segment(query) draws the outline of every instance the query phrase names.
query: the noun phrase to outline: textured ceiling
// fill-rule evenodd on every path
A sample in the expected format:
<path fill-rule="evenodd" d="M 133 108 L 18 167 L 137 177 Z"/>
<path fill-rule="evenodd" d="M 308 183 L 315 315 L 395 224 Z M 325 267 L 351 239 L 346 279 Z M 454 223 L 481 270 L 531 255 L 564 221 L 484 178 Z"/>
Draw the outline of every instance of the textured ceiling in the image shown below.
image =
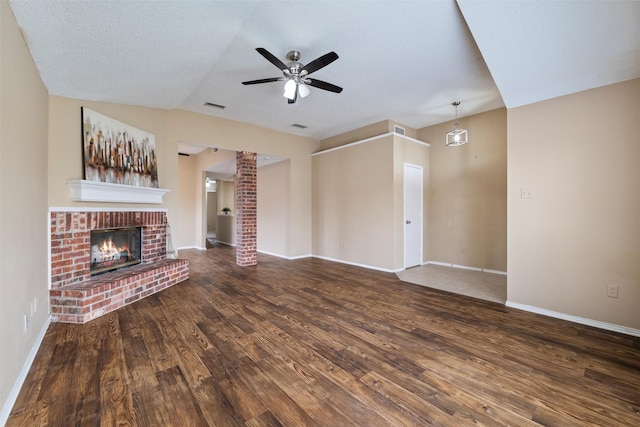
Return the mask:
<path fill-rule="evenodd" d="M 506 106 L 513 107 L 640 76 L 640 1 L 474 1 L 470 0 L 370 1 L 349 0 L 341 1 L 127 1 L 13 0 L 9 1 L 49 93 L 64 97 L 193 111 L 321 139 L 389 118 L 415 129 L 453 119 L 452 101 L 461 101 L 460 117 Z M 241 81 L 282 76 L 280 71 L 254 50 L 262 46 L 286 63 L 286 52 L 295 49 L 302 53 L 302 64 L 333 50 L 341 57 L 312 76 L 345 88 L 341 95 L 311 88 L 311 94 L 292 106 L 286 103 L 281 82 L 249 86 L 242 85 Z M 204 106 L 205 101 L 226 106 L 223 110 Z M 304 130 L 290 126 L 294 123 L 306 126 Z"/>

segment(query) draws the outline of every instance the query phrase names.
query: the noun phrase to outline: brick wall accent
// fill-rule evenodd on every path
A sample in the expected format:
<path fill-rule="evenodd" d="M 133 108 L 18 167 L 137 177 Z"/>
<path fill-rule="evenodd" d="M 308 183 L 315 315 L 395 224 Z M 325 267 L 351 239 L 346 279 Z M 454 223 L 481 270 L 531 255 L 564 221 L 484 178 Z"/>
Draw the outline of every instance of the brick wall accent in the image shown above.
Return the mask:
<path fill-rule="evenodd" d="M 256 153 L 237 151 L 236 156 L 236 263 L 241 266 L 257 265 L 257 158 Z"/>
<path fill-rule="evenodd" d="M 50 290 L 50 306 L 52 321 L 56 322 L 75 323 L 82 324 L 176 284 L 189 278 L 189 260 L 167 259 L 158 262 L 138 265 L 96 276 L 88 280 L 58 288 Z"/>
<path fill-rule="evenodd" d="M 51 251 L 51 277 L 50 306 L 53 321 L 75 323 L 83 323 L 166 288 L 189 278 L 189 261 L 183 260 L 167 259 L 167 216 L 165 211 L 79 211 L 75 212 L 59 211 L 52 211 L 50 215 Z M 142 264 L 91 277 L 90 272 L 90 231 L 96 229 L 120 228 L 121 227 L 142 227 Z"/>
<path fill-rule="evenodd" d="M 73 283 L 90 279 L 90 231 L 94 229 L 101 229 L 123 227 L 142 227 L 142 263 L 152 263 L 166 258 L 166 246 L 167 242 L 166 229 L 167 219 L 166 212 L 151 212 L 141 211 L 119 212 L 97 212 L 89 211 L 85 212 L 50 212 L 51 230 L 51 288 L 55 289 Z"/>

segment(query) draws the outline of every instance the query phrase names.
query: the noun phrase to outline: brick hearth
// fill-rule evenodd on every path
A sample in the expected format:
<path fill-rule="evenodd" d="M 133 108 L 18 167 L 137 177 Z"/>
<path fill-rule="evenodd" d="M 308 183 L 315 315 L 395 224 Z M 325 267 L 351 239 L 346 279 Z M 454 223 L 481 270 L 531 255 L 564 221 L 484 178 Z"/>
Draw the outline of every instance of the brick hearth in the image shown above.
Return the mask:
<path fill-rule="evenodd" d="M 187 260 L 167 259 L 167 219 L 165 211 L 127 211 L 123 212 L 99 211 L 52 211 L 50 215 L 51 245 L 51 286 L 50 295 L 52 321 L 75 323 L 83 323 L 166 288 L 189 278 L 189 264 Z M 142 264 L 92 277 L 90 273 L 90 232 L 94 229 L 117 228 L 120 227 L 142 227 Z"/>

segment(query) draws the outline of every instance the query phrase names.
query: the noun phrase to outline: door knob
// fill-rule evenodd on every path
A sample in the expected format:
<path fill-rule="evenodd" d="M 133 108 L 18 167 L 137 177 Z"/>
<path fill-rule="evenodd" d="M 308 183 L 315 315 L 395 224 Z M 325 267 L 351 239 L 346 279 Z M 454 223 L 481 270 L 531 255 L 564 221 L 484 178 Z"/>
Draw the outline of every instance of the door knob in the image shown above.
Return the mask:
<path fill-rule="evenodd" d="M 411 224 L 411 221 L 410 220 L 406 220 L 406 224 Z"/>

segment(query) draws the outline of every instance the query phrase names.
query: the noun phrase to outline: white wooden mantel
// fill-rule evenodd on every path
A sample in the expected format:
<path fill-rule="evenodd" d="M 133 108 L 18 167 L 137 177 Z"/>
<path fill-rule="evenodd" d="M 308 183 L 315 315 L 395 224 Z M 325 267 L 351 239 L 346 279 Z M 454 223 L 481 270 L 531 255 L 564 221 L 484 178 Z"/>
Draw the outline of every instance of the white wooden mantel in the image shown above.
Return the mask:
<path fill-rule="evenodd" d="M 171 190 L 157 188 L 134 186 L 127 185 L 75 179 L 70 179 L 65 181 L 71 190 L 71 201 L 96 202 L 132 203 L 159 204 L 163 203 L 163 196 Z"/>

